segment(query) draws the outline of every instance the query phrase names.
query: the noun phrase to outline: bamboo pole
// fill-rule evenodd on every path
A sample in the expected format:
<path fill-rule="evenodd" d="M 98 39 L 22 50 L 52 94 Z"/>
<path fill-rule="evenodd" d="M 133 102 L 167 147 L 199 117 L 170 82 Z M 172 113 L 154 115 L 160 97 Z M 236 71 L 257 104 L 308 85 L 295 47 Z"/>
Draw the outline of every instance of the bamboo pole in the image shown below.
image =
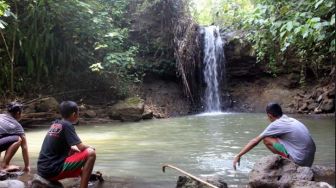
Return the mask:
<path fill-rule="evenodd" d="M 165 172 L 165 168 L 168 167 L 169 167 L 178 171 L 185 175 L 186 175 L 197 181 L 206 185 L 212 188 L 220 188 L 203 180 L 193 175 L 178 168 L 172 165 L 168 164 L 164 164 L 162 167 L 162 171 Z"/>

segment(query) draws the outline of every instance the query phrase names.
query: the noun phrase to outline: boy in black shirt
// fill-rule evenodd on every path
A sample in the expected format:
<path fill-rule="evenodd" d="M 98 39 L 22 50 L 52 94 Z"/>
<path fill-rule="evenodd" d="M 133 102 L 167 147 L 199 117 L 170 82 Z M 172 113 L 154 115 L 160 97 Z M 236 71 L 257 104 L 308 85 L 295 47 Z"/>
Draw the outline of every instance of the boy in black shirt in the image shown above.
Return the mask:
<path fill-rule="evenodd" d="M 81 176 L 80 188 L 86 188 L 95 162 L 96 156 L 95 149 L 83 144 L 75 131 L 73 124 L 77 124 L 79 115 L 78 111 L 78 107 L 76 103 L 72 101 L 65 101 L 60 104 L 60 112 L 63 118 L 62 120 L 56 120 L 51 126 L 43 142 L 37 164 L 38 175 L 50 181 L 55 181 L 66 178 Z"/>

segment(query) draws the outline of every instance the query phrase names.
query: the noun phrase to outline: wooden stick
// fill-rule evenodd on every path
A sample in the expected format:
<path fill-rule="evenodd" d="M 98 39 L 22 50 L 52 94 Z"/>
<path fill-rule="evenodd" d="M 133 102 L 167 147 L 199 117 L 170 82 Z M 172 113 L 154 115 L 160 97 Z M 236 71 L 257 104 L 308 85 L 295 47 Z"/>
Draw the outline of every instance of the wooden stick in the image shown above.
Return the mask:
<path fill-rule="evenodd" d="M 165 172 L 165 168 L 168 167 L 169 167 L 178 171 L 181 172 L 181 173 L 186 175 L 197 181 L 202 183 L 210 187 L 214 188 L 218 188 L 218 187 L 203 180 L 199 178 L 198 178 L 195 176 L 176 167 L 172 165 L 168 164 L 164 164 L 162 167 L 162 171 Z"/>

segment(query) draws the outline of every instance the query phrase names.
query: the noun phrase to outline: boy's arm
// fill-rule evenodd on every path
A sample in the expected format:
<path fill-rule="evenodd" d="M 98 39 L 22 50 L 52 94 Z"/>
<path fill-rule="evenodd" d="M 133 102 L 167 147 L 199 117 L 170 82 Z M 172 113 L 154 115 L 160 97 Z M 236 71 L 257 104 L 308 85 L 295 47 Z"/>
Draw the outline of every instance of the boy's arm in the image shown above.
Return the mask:
<path fill-rule="evenodd" d="M 29 157 L 28 150 L 28 146 L 26 137 L 24 134 L 20 136 L 22 141 L 21 144 L 22 154 L 24 162 L 24 171 L 29 172 L 30 170 Z"/>
<path fill-rule="evenodd" d="M 76 147 L 81 151 L 83 151 L 88 148 L 96 149 L 92 147 L 84 144 L 82 143 L 77 144 Z"/>
<path fill-rule="evenodd" d="M 233 166 L 234 170 L 236 170 L 236 166 L 237 162 L 239 166 L 240 163 L 240 160 L 241 156 L 242 156 L 256 146 L 263 138 L 264 137 L 258 136 L 248 142 L 248 144 L 246 144 L 244 148 L 237 154 L 239 155 L 236 155 L 233 162 Z"/>

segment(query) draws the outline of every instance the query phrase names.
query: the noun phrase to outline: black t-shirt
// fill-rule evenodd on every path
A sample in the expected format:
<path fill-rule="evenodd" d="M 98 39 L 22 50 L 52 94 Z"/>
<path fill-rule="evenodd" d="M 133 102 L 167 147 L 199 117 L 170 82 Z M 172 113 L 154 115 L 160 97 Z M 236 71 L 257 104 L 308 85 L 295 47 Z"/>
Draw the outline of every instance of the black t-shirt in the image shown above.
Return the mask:
<path fill-rule="evenodd" d="M 39 175 L 45 178 L 50 178 L 55 176 L 59 174 L 62 169 L 65 158 L 67 157 L 70 150 L 71 146 L 81 143 L 81 141 L 77 135 L 74 126 L 69 122 L 65 120 L 56 120 L 51 126 L 43 142 L 41 150 L 39 156 L 37 164 L 37 170 Z"/>

